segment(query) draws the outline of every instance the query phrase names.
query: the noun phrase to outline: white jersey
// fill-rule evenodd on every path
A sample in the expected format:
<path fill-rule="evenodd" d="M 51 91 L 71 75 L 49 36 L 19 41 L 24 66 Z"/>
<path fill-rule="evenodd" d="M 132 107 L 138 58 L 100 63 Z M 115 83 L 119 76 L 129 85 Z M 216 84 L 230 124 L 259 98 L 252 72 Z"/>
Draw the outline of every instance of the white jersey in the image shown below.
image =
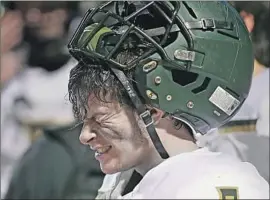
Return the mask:
<path fill-rule="evenodd" d="M 148 172 L 143 178 L 140 183 L 136 186 L 132 192 L 124 196 L 119 196 L 119 199 L 225 199 L 230 197 L 234 197 L 238 199 L 269 199 L 269 185 L 258 173 L 254 166 L 248 163 L 243 162 L 221 153 L 210 152 L 206 147 L 192 152 L 179 154 L 179 155 L 169 158 Z"/>

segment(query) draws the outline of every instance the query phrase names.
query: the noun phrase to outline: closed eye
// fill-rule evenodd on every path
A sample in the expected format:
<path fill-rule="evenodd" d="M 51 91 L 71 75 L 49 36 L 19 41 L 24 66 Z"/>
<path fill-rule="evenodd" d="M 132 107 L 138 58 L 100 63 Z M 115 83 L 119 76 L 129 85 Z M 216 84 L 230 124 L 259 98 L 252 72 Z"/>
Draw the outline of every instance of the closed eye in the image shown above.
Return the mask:
<path fill-rule="evenodd" d="M 111 128 L 113 124 L 112 122 L 108 121 L 101 121 L 100 124 L 102 127 L 107 128 Z"/>
<path fill-rule="evenodd" d="M 122 138 L 120 133 L 116 130 L 115 129 L 111 124 L 112 123 L 108 123 L 104 124 L 101 126 L 101 130 L 103 130 L 105 134 L 104 135 L 105 138 L 112 139 L 120 139 Z"/>

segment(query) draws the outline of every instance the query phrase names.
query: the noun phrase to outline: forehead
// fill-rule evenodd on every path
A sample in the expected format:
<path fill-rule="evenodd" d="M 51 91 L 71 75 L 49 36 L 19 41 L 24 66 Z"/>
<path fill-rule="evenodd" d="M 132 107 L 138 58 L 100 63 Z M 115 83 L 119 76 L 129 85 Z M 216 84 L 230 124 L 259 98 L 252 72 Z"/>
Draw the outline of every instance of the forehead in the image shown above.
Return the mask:
<path fill-rule="evenodd" d="M 90 117 L 97 114 L 103 114 L 115 112 L 119 112 L 121 108 L 119 102 L 113 100 L 109 103 L 101 101 L 98 99 L 92 94 L 91 94 L 88 99 L 87 104 L 87 116 Z"/>

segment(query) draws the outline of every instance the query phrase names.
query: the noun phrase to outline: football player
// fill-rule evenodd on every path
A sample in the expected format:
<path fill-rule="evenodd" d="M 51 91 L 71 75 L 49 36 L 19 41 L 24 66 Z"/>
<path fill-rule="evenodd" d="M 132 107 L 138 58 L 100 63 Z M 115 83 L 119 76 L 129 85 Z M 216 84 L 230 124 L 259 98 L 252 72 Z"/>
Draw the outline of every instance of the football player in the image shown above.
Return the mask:
<path fill-rule="evenodd" d="M 122 196 L 118 194 L 117 198 L 138 199 L 198 198 L 209 199 L 225 199 L 269 198 L 269 185 L 259 174 L 254 166 L 240 161 L 224 154 L 212 152 L 205 148 L 201 148 L 197 142 L 199 137 L 229 121 L 237 112 L 245 100 L 249 92 L 253 70 L 253 56 L 252 45 L 248 31 L 237 11 L 225 2 L 183 2 L 177 1 L 131 2 L 113 1 L 89 10 L 85 15 L 69 43 L 69 52 L 81 63 L 70 71 L 69 96 L 75 115 L 85 122 L 80 137 L 80 141 L 95 151 L 95 155 L 104 173 L 119 175 L 117 180 L 111 182 L 107 198 L 112 198 L 111 193 L 126 180 L 121 179 L 121 174 L 134 169 L 144 177 L 131 193 Z"/>

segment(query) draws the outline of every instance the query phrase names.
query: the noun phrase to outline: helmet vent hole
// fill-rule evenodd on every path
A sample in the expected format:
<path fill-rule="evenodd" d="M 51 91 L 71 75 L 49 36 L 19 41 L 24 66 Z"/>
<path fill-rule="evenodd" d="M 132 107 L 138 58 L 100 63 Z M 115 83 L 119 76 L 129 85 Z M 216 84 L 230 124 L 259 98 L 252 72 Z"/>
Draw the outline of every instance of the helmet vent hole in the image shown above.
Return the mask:
<path fill-rule="evenodd" d="M 202 85 L 192 90 L 193 93 L 196 94 L 197 94 L 207 89 L 207 88 L 209 84 L 211 79 L 208 77 L 206 77 L 203 82 Z"/>
<path fill-rule="evenodd" d="M 178 84 L 182 86 L 185 86 L 191 83 L 195 82 L 198 76 L 198 74 L 194 73 L 181 70 L 173 70 L 171 71 L 172 75 L 173 81 Z"/>

